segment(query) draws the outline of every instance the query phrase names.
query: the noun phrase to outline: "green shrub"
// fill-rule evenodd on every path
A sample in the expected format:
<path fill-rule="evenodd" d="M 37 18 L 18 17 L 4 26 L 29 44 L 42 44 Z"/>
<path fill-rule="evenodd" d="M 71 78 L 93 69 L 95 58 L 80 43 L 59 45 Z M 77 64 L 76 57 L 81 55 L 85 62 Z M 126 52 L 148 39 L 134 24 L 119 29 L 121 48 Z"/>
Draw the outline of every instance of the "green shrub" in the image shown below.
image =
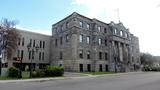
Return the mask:
<path fill-rule="evenodd" d="M 160 71 L 160 67 L 153 67 L 149 66 L 151 67 L 148 66 L 147 67 L 143 67 L 143 69 L 141 70 L 146 71 Z"/>
<path fill-rule="evenodd" d="M 39 69 L 32 72 L 32 77 L 45 77 L 45 73 L 44 70 Z"/>
<path fill-rule="evenodd" d="M 45 77 L 45 73 L 44 70 L 40 69 L 39 69 L 37 70 L 36 70 L 38 78 L 39 77 Z"/>
<path fill-rule="evenodd" d="M 33 70 L 32 75 L 33 78 L 38 77 L 37 74 L 37 73 L 38 72 L 34 71 Z"/>
<path fill-rule="evenodd" d="M 64 71 L 63 67 L 57 66 L 47 66 L 46 69 L 38 69 L 32 72 L 32 77 L 35 77 L 33 78 L 38 77 L 52 77 L 59 76 L 63 76 L 64 72 Z"/>
<path fill-rule="evenodd" d="M 57 66 L 52 66 L 54 65 L 50 66 L 47 66 L 46 70 L 45 71 L 45 75 L 48 77 L 63 76 L 64 72 L 64 71 L 63 67 Z"/>
<path fill-rule="evenodd" d="M 20 75 L 19 71 L 20 70 L 14 67 L 10 67 L 8 71 L 8 77 L 14 78 L 18 78 L 19 74 Z"/>

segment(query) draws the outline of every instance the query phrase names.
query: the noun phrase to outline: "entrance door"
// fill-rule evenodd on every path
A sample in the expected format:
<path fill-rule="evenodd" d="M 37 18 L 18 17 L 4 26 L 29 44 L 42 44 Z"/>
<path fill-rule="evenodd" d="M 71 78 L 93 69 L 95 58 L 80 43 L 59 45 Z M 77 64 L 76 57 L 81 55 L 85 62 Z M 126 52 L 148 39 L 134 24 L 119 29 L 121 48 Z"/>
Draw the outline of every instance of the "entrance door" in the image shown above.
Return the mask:
<path fill-rule="evenodd" d="M 83 72 L 83 64 L 81 64 L 79 65 L 80 71 L 81 72 Z"/>

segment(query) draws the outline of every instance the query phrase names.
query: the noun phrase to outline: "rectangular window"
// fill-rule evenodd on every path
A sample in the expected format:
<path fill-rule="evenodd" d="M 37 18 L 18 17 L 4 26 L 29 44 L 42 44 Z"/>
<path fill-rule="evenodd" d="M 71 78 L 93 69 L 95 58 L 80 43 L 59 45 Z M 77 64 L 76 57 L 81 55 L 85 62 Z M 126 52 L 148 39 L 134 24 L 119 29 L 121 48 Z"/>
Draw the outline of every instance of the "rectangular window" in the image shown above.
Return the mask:
<path fill-rule="evenodd" d="M 89 24 L 85 25 L 87 26 L 87 30 L 91 29 L 90 28 L 90 25 Z"/>
<path fill-rule="evenodd" d="M 102 27 L 98 26 L 98 31 L 101 32 L 101 28 Z"/>
<path fill-rule="evenodd" d="M 104 33 L 107 33 L 107 29 L 105 27 L 104 29 Z"/>
<path fill-rule="evenodd" d="M 43 41 L 43 48 L 45 48 L 45 41 Z"/>
<path fill-rule="evenodd" d="M 64 38 L 60 37 L 60 42 L 61 46 L 63 43 L 63 39 Z"/>
<path fill-rule="evenodd" d="M 109 54 L 105 53 L 105 60 L 108 60 L 108 55 Z"/>
<path fill-rule="evenodd" d="M 99 52 L 99 59 L 102 59 L 102 52 Z"/>
<path fill-rule="evenodd" d="M 33 40 L 33 47 L 35 47 L 35 40 Z"/>
<path fill-rule="evenodd" d="M 18 38 L 18 44 L 20 47 L 21 38 Z"/>
<path fill-rule="evenodd" d="M 61 25 L 59 30 L 60 34 L 63 30 L 63 25 Z"/>
<path fill-rule="evenodd" d="M 80 72 L 83 72 L 83 64 L 79 64 L 79 68 Z"/>
<path fill-rule="evenodd" d="M 120 36 L 123 36 L 123 31 L 120 31 Z"/>
<path fill-rule="evenodd" d="M 39 60 L 41 60 L 41 52 L 39 52 Z"/>
<path fill-rule="evenodd" d="M 124 34 L 127 39 L 128 36 L 126 32 L 125 31 L 125 34 Z"/>
<path fill-rule="evenodd" d="M 102 72 L 103 70 L 102 64 L 100 64 L 99 67 L 99 72 Z"/>
<path fill-rule="evenodd" d="M 34 52 L 32 52 L 32 61 L 34 58 Z"/>
<path fill-rule="evenodd" d="M 107 46 L 107 40 L 105 40 L 105 46 Z"/>
<path fill-rule="evenodd" d="M 80 50 L 79 52 L 79 56 L 82 60 L 83 56 L 83 50 Z"/>
<path fill-rule="evenodd" d="M 21 51 L 21 57 L 23 60 L 23 55 L 24 51 L 22 49 Z"/>
<path fill-rule="evenodd" d="M 91 70 L 91 64 L 87 64 L 87 71 L 90 72 Z"/>
<path fill-rule="evenodd" d="M 87 36 L 87 44 L 90 44 L 90 38 L 91 37 Z"/>
<path fill-rule="evenodd" d="M 24 36 L 22 39 L 22 46 L 24 46 Z"/>
<path fill-rule="evenodd" d="M 60 59 L 63 59 L 63 54 L 64 53 L 60 52 Z"/>
<path fill-rule="evenodd" d="M 31 58 L 31 51 L 29 51 L 29 61 Z"/>
<path fill-rule="evenodd" d="M 18 50 L 17 53 L 17 57 L 21 56 L 20 55 L 20 50 Z"/>
<path fill-rule="evenodd" d="M 114 34 L 117 34 L 117 29 L 115 29 L 114 32 Z"/>
<path fill-rule="evenodd" d="M 90 59 L 90 51 L 87 51 L 87 59 Z"/>
<path fill-rule="evenodd" d="M 69 35 L 67 33 L 66 38 L 66 42 L 70 41 L 69 40 Z"/>
<path fill-rule="evenodd" d="M 79 37 L 79 41 L 82 42 L 83 42 L 83 35 L 80 35 Z"/>
<path fill-rule="evenodd" d="M 69 26 L 69 22 L 66 22 L 66 28 L 70 27 Z"/>
<path fill-rule="evenodd" d="M 83 22 L 81 21 L 80 20 L 79 24 L 82 29 L 83 26 Z"/>
<path fill-rule="evenodd" d="M 100 37 L 98 40 L 98 44 L 101 45 L 102 43 L 102 39 Z"/>
<path fill-rule="evenodd" d="M 108 72 L 109 71 L 108 66 L 109 65 L 105 65 L 105 71 Z"/>
<path fill-rule="evenodd" d="M 32 46 L 32 39 L 30 39 L 30 46 Z"/>
<path fill-rule="evenodd" d="M 42 48 L 42 41 L 40 41 L 40 48 Z"/>
<path fill-rule="evenodd" d="M 57 44 L 58 40 L 56 38 L 55 41 L 55 46 L 59 45 Z"/>
<path fill-rule="evenodd" d="M 42 60 L 44 60 L 44 51 L 42 54 Z"/>

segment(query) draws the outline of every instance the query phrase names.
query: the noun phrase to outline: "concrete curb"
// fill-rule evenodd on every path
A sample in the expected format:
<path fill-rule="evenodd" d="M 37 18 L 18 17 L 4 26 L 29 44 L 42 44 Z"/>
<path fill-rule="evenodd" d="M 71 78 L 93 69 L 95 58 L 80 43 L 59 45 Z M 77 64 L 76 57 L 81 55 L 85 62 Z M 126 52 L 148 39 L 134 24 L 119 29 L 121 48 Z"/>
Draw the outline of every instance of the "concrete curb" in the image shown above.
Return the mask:
<path fill-rule="evenodd" d="M 26 79 L 12 80 L 0 80 L 0 83 L 12 83 L 25 82 L 41 82 L 45 81 L 58 80 L 62 80 L 66 78 L 64 77 L 58 77 L 56 78 L 44 78 L 30 79 Z"/>

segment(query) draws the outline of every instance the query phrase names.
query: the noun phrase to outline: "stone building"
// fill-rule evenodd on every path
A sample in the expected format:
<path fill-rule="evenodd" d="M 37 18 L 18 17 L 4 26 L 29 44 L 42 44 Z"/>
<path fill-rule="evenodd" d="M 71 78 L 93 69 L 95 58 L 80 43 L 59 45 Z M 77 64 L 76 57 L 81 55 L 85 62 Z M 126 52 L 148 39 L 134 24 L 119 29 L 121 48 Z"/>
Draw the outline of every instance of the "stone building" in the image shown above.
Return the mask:
<path fill-rule="evenodd" d="M 140 68 L 140 63 L 139 42 L 138 37 L 136 37 L 132 34 L 129 31 L 121 22 L 119 23 L 113 23 L 115 22 L 107 23 L 103 22 L 96 19 L 91 19 L 75 12 L 70 15 L 62 20 L 52 25 L 52 36 L 45 35 L 26 31 L 18 30 L 20 32 L 21 36 L 21 37 L 18 42 L 18 47 L 16 51 L 13 56 L 13 60 L 9 60 L 4 63 L 8 63 L 8 67 L 13 65 L 17 67 L 21 64 L 20 62 L 15 60 L 15 58 L 21 58 L 22 60 L 22 67 L 24 71 L 28 66 L 29 69 L 32 62 L 34 67 L 35 68 L 42 68 L 46 66 L 51 64 L 55 65 L 59 65 L 64 67 L 65 71 L 83 72 L 98 71 L 102 72 L 109 71 L 116 71 L 123 72 L 139 70 Z M 31 44 L 31 50 L 28 50 L 27 46 Z M 36 51 L 35 47 L 37 46 L 39 47 L 37 51 Z M 32 51 L 33 49 L 34 53 Z"/>
<path fill-rule="evenodd" d="M 21 62 L 20 61 L 21 58 L 22 60 L 22 70 L 29 69 L 32 62 L 32 65 L 33 69 L 38 68 L 42 68 L 47 65 L 49 65 L 50 59 L 50 49 L 51 43 L 50 45 L 51 36 L 41 34 L 33 32 L 26 31 L 22 30 L 18 30 L 19 34 L 20 32 L 21 38 L 20 37 L 18 41 L 17 44 L 18 42 L 18 47 L 16 51 L 13 56 L 12 60 L 5 61 L 5 63 L 8 63 L 7 67 L 13 66 L 20 67 Z M 27 45 L 31 45 L 30 49 L 29 51 Z M 37 52 L 36 50 L 35 46 L 38 46 Z M 19 60 L 17 60 L 18 58 Z"/>
<path fill-rule="evenodd" d="M 52 41 L 51 39 L 52 45 L 52 53 L 51 62 L 54 64 L 59 65 L 63 65 L 66 71 L 76 71 L 80 72 L 87 71 L 119 71 L 123 72 L 130 71 L 138 70 L 140 65 L 139 56 L 139 43 L 138 38 L 131 34 L 127 28 L 125 28 L 121 22 L 117 24 L 113 22 L 112 22 L 108 24 L 103 22 L 96 19 L 91 19 L 77 13 L 74 13 L 60 21 L 55 24 L 52 25 Z"/>

